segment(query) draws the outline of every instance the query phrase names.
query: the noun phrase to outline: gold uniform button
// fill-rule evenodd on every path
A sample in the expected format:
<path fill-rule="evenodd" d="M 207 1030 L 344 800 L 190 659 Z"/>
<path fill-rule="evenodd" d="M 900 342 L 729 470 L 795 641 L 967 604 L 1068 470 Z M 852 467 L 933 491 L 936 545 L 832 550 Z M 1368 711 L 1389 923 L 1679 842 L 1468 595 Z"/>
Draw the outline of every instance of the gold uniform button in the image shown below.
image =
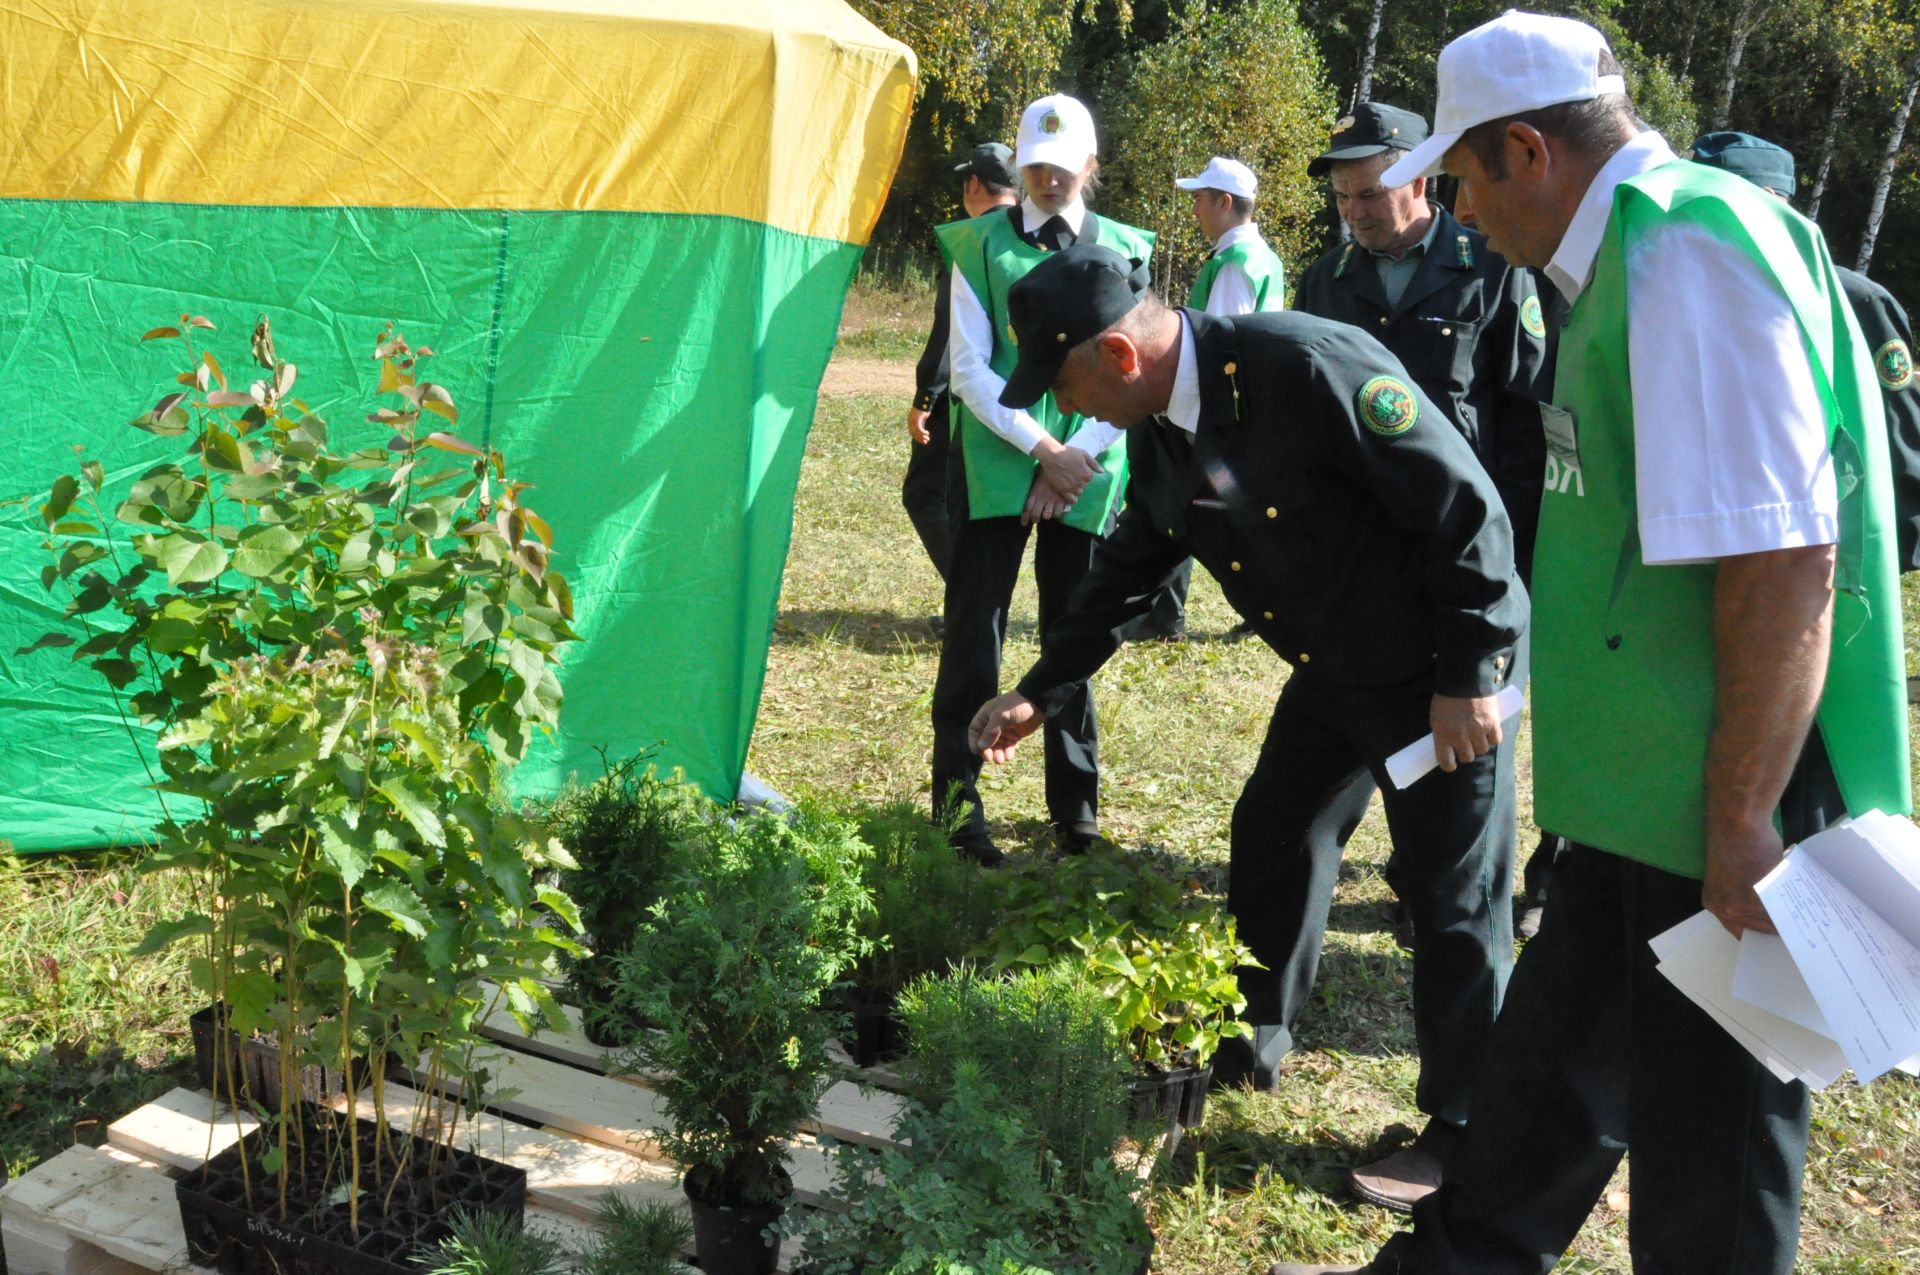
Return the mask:
<path fill-rule="evenodd" d="M 1442 326 L 1441 331 L 1441 336 L 1449 336 L 1453 333 L 1451 327 Z"/>
<path fill-rule="evenodd" d="M 1270 519 L 1278 518 L 1277 517 L 1278 512 L 1276 507 L 1268 507 L 1266 511 L 1266 516 Z"/>
<path fill-rule="evenodd" d="M 1242 570 L 1242 564 L 1237 561 L 1232 561 L 1230 564 L 1230 569 L 1235 572 L 1238 572 Z"/>
<path fill-rule="evenodd" d="M 1496 671 L 1504 669 L 1505 660 L 1503 656 L 1496 656 L 1494 663 Z"/>
<path fill-rule="evenodd" d="M 1309 653 L 1303 652 L 1299 655 L 1299 660 L 1302 664 L 1310 662 L 1311 657 Z"/>
<path fill-rule="evenodd" d="M 1388 316 L 1381 316 L 1379 320 L 1379 326 L 1386 326 L 1389 324 L 1389 320 Z"/>
<path fill-rule="evenodd" d="M 1263 611 L 1262 614 L 1264 620 L 1270 621 L 1274 619 L 1274 613 L 1270 611 Z"/>
<path fill-rule="evenodd" d="M 1222 369 L 1225 374 L 1231 376 L 1237 373 L 1237 363 L 1230 361 L 1224 364 Z"/>

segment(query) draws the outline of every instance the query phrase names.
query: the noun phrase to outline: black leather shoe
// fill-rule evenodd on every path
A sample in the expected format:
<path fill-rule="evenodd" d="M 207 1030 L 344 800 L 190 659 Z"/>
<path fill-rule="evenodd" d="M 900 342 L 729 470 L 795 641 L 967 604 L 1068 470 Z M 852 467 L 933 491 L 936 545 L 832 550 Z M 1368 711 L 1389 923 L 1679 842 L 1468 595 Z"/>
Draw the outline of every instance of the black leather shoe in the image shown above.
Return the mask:
<path fill-rule="evenodd" d="M 954 848 L 957 854 L 976 863 L 983 868 L 998 868 L 1004 863 L 1006 856 L 989 837 L 983 836 L 968 838 L 955 841 Z"/>
<path fill-rule="evenodd" d="M 1070 823 L 1055 823 L 1050 826 L 1056 844 L 1062 853 L 1073 855 L 1083 854 L 1095 848 L 1099 843 L 1098 825 L 1091 821 L 1075 821 Z"/>

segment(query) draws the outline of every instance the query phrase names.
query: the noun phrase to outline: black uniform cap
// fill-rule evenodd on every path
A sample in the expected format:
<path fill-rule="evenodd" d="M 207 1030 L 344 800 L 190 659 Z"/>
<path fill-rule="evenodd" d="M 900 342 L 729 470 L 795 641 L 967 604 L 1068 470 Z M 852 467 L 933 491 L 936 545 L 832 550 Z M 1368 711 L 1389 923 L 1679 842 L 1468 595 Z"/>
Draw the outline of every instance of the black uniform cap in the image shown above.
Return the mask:
<path fill-rule="evenodd" d="M 1013 151 L 1005 145 L 995 142 L 978 144 L 967 159 L 956 165 L 954 171 L 978 177 L 984 182 L 994 186 L 1009 187 L 1017 184 L 1012 168 Z"/>
<path fill-rule="evenodd" d="M 1149 291 L 1149 272 L 1144 262 L 1097 244 L 1077 244 L 1049 256 L 1013 285 L 1008 294 L 1009 321 L 1018 350 L 1018 361 L 999 399 L 1003 406 L 1029 408 L 1048 392 L 1071 349 L 1104 331 L 1131 312 Z"/>
<path fill-rule="evenodd" d="M 1410 151 L 1428 138 L 1430 130 L 1425 119 L 1415 113 L 1381 103 L 1365 102 L 1356 105 L 1350 115 L 1344 116 L 1336 123 L 1330 134 L 1329 149 L 1309 162 L 1307 172 L 1310 177 L 1318 177 L 1326 173 L 1335 161 L 1362 159 L 1391 150 Z"/>
<path fill-rule="evenodd" d="M 1797 187 L 1794 157 L 1786 149 L 1753 135 L 1735 131 L 1714 131 L 1696 138 L 1688 157 L 1701 163 L 1729 171 L 1757 185 L 1792 197 Z"/>

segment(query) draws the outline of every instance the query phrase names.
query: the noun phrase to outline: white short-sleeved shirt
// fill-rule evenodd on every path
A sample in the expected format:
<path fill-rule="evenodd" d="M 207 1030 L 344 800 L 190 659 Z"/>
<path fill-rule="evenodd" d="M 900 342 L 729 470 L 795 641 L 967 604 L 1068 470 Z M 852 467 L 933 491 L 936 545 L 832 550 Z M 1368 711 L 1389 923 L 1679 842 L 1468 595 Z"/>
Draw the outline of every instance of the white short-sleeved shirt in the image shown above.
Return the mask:
<path fill-rule="evenodd" d="M 1628 261 L 1628 359 L 1635 424 L 1636 488 L 1642 557 L 1648 565 L 1700 562 L 1747 553 L 1833 543 L 1838 540 L 1838 496 L 1828 438 L 1827 418 L 1803 335 L 1788 301 L 1764 271 L 1737 247 L 1724 243 L 1695 223 L 1676 222 L 1655 230 Z M 1571 302 L 1589 284 L 1618 184 L 1677 158 L 1659 134 L 1646 131 L 1615 153 L 1589 187 L 1545 273 Z"/>

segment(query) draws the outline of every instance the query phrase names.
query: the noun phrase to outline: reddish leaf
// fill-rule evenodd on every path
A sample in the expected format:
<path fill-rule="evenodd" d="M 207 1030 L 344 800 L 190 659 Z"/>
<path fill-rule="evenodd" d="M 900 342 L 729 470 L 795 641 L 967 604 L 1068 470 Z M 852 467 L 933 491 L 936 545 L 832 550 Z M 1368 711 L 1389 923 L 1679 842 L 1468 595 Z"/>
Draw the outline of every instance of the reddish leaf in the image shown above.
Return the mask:
<path fill-rule="evenodd" d="M 256 401 L 251 394 L 223 389 L 206 394 L 206 404 L 210 407 L 244 407 L 253 406 Z"/>
<path fill-rule="evenodd" d="M 476 457 L 483 456 L 481 449 L 453 435 L 443 432 L 434 432 L 425 439 L 426 444 L 445 451 Z"/>
<path fill-rule="evenodd" d="M 226 389 L 228 384 L 227 379 L 216 357 L 209 351 L 203 351 L 202 359 L 222 388 Z"/>
<path fill-rule="evenodd" d="M 392 392 L 398 389 L 405 383 L 391 360 L 382 360 L 380 379 L 377 388 L 377 392 L 382 393 Z"/>
<path fill-rule="evenodd" d="M 205 317 L 196 315 L 187 315 L 182 317 L 183 324 L 189 327 L 210 330 L 216 330 L 215 325 Z"/>
<path fill-rule="evenodd" d="M 550 548 L 553 543 L 552 531 L 548 523 L 542 518 L 531 510 L 522 509 L 521 512 L 531 528 L 544 544 Z"/>
<path fill-rule="evenodd" d="M 139 339 L 143 342 L 154 339 L 172 337 L 178 337 L 182 335 L 180 329 L 172 326 L 164 326 L 154 328 L 148 331 Z"/>

